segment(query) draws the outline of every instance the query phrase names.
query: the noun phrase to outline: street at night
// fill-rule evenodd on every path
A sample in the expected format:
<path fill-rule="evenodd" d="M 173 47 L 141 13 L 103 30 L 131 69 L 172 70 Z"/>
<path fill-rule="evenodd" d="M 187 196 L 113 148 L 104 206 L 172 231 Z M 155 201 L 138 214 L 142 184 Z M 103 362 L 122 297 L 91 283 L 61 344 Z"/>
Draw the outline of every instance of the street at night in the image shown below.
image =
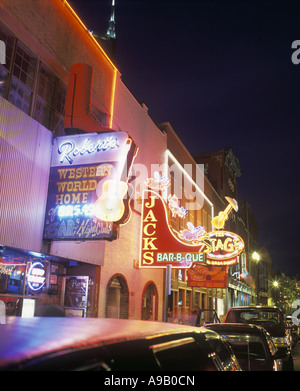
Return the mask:
<path fill-rule="evenodd" d="M 84 0 L 1 0 L 0 8 L 0 371 L 55 371 L 148 372 L 146 378 L 103 377 L 104 386 L 128 386 L 132 388 L 156 386 L 198 386 L 196 372 L 251 371 L 300 371 L 300 267 L 298 245 L 298 193 L 296 187 L 298 172 L 300 78 L 299 1 L 232 1 Z M 148 375 L 165 370 L 165 377 Z M 189 372 L 177 377 L 177 371 Z"/>

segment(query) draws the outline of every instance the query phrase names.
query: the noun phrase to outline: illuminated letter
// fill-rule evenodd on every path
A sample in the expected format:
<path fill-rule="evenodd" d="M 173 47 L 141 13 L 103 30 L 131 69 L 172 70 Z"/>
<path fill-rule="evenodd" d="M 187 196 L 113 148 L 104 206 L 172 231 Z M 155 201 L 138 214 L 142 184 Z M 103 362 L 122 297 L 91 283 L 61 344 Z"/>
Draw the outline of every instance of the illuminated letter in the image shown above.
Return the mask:
<path fill-rule="evenodd" d="M 234 249 L 238 251 L 240 246 L 240 241 L 237 237 L 235 240 L 234 238 Z"/>
<path fill-rule="evenodd" d="M 149 220 L 150 221 L 157 221 L 152 210 L 150 210 L 147 215 L 143 221 L 146 222 Z"/>
<path fill-rule="evenodd" d="M 232 242 L 232 239 L 231 238 L 227 238 L 224 243 L 224 250 L 227 252 L 232 252 L 234 249 Z"/>
<path fill-rule="evenodd" d="M 153 263 L 154 263 L 153 254 L 153 252 L 145 252 L 143 258 L 143 264 L 149 265 Z M 150 262 L 147 262 L 148 261 Z"/>
<path fill-rule="evenodd" d="M 151 201 L 150 203 L 148 202 L 145 203 L 145 206 L 148 208 L 152 208 L 155 204 L 155 198 L 157 197 L 153 196 L 150 196 Z"/>
<path fill-rule="evenodd" d="M 153 250 L 157 250 L 157 249 L 153 243 L 157 238 L 143 238 L 144 244 L 143 250 L 147 250 L 149 249 Z M 150 247 L 150 248 L 148 247 L 149 245 Z"/>
<path fill-rule="evenodd" d="M 56 198 L 56 205 L 59 204 L 63 204 L 63 195 L 58 195 L 57 193 Z"/>
<path fill-rule="evenodd" d="M 73 160 L 69 155 L 74 149 L 75 145 L 74 142 L 70 141 L 66 141 L 59 146 L 58 151 L 59 154 L 62 154 L 62 156 L 60 160 L 60 163 L 64 163 L 63 162 L 65 158 L 71 165 L 73 161 Z"/>
<path fill-rule="evenodd" d="M 210 239 L 211 244 L 212 248 L 212 252 L 213 252 L 217 251 L 215 249 L 215 243 L 217 239 Z"/>
<path fill-rule="evenodd" d="M 209 236 L 204 236 L 200 237 L 200 241 L 207 247 L 204 249 L 202 249 L 200 250 L 204 252 L 202 253 L 210 253 L 212 249 L 212 247 L 209 241 Z"/>
<path fill-rule="evenodd" d="M 149 236 L 153 236 L 155 233 L 156 224 L 151 223 L 147 223 L 149 224 L 145 225 L 144 230 L 143 230 L 145 235 Z M 148 227 L 153 225 L 154 229 L 152 232 L 153 233 L 149 233 L 148 231 Z"/>
<path fill-rule="evenodd" d="M 223 250 L 224 248 L 223 249 L 223 244 L 221 240 L 222 239 L 218 239 L 216 249 L 214 250 L 218 251 L 219 249 Z"/>
<path fill-rule="evenodd" d="M 67 169 L 59 169 L 57 170 L 59 174 L 59 179 L 65 179 L 67 178 L 67 174 L 69 170 Z"/>
<path fill-rule="evenodd" d="M 65 187 L 66 189 L 67 182 L 56 182 L 58 188 L 58 192 L 60 193 L 64 193 L 65 191 Z"/>

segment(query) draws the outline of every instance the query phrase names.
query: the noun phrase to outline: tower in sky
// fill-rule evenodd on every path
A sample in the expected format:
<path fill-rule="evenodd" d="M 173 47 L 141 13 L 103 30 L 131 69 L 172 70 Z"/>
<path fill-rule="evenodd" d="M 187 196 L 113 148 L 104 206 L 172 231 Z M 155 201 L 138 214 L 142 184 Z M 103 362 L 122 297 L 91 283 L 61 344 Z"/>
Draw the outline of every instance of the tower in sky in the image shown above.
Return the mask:
<path fill-rule="evenodd" d="M 115 0 L 112 0 L 111 13 L 110 17 L 107 31 L 105 35 L 92 31 L 93 36 L 96 38 L 112 61 L 114 62 L 116 57 L 116 32 L 115 11 Z"/>
<path fill-rule="evenodd" d="M 109 26 L 107 31 L 106 36 L 111 39 L 116 39 L 116 31 L 115 26 L 116 28 L 115 17 L 115 0 L 112 0 L 111 15 L 109 22 Z"/>

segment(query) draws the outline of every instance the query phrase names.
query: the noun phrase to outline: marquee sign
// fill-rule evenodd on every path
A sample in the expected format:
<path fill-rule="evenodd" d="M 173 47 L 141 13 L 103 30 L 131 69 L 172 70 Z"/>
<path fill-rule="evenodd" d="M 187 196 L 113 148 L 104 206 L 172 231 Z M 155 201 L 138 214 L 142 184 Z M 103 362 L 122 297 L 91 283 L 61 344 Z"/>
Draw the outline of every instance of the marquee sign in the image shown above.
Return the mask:
<path fill-rule="evenodd" d="M 177 233 L 173 230 L 169 221 L 169 217 L 168 206 L 165 200 L 155 191 L 151 190 L 146 190 L 143 195 L 141 239 L 140 267 L 164 268 L 168 265 L 177 268 L 190 268 L 192 264 L 205 265 L 226 266 L 238 263 L 238 255 L 244 250 L 244 243 L 242 238 L 235 233 L 219 229 L 211 232 L 206 232 L 205 228 L 201 226 L 195 228 L 191 222 L 186 223 L 186 228 Z M 221 228 L 228 216 L 229 211 L 232 207 L 231 203 L 236 206 L 234 200 L 227 198 L 230 205 L 212 221 Z M 174 203 L 170 204 L 170 200 L 175 198 L 169 196 L 169 208 L 173 216 L 176 211 L 176 206 L 178 211 L 177 215 L 185 219 L 186 215 L 179 206 L 178 199 L 176 205 Z"/>
<path fill-rule="evenodd" d="M 112 132 L 110 133 L 93 133 L 59 137 L 55 138 L 52 155 L 44 232 L 44 238 L 53 240 L 68 239 L 77 240 L 84 239 L 111 239 L 113 235 L 113 226 L 125 223 L 130 218 L 130 209 L 127 194 L 127 180 L 133 159 L 136 153 L 136 146 L 126 132 Z"/>

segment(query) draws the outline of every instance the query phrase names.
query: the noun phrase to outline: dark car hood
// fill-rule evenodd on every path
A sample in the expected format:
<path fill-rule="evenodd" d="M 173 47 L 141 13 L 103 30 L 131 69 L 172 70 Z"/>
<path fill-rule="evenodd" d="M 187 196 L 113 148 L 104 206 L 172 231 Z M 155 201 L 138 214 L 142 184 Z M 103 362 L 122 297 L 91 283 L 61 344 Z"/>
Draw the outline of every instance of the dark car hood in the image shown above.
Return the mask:
<path fill-rule="evenodd" d="M 278 324 L 273 324 L 270 322 L 260 322 L 251 321 L 251 324 L 255 324 L 256 325 L 261 326 L 267 330 L 269 334 L 273 337 L 281 337 L 285 336 L 285 329 L 284 325 Z"/>

